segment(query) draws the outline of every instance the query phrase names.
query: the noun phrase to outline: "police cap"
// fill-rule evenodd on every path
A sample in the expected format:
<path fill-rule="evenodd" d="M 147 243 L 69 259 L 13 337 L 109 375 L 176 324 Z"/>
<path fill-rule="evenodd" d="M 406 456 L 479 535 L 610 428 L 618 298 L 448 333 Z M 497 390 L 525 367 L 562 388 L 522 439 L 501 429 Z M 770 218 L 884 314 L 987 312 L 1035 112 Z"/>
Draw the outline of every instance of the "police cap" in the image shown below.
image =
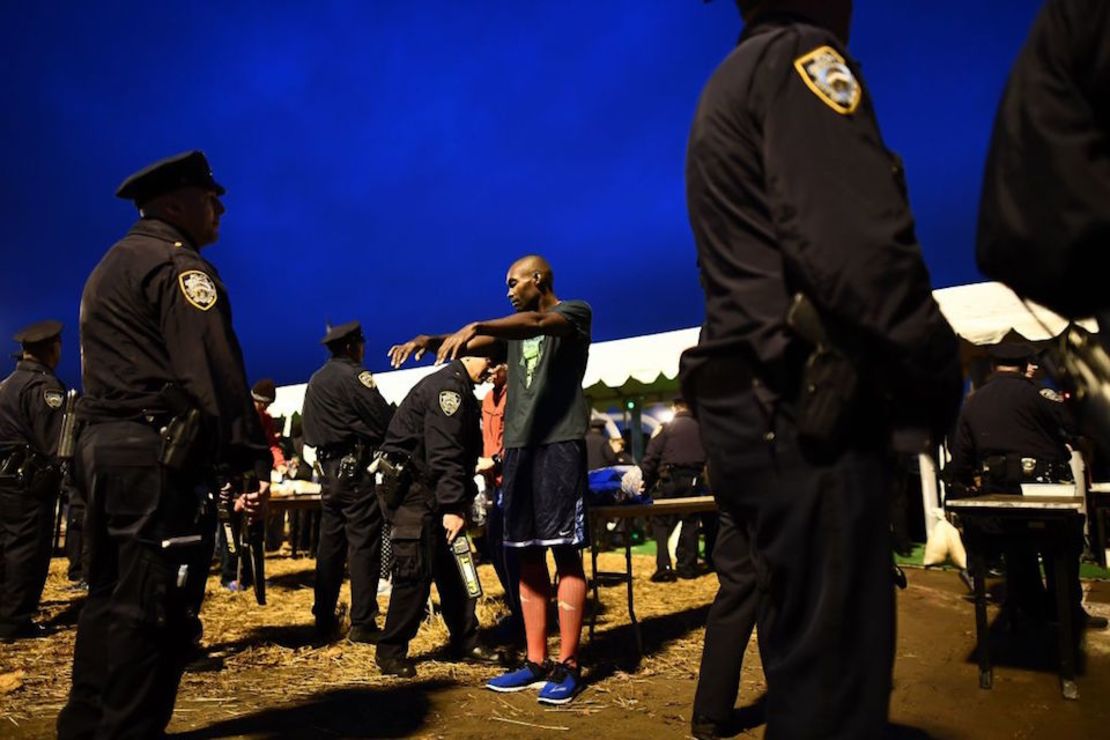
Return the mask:
<path fill-rule="evenodd" d="M 208 161 L 202 151 L 194 150 L 172 156 L 153 163 L 126 178 L 116 191 L 117 197 L 134 201 L 140 205 L 157 196 L 190 186 L 196 186 L 213 191 L 218 195 L 224 195 L 225 189 L 215 181 Z"/>
<path fill-rule="evenodd" d="M 264 378 L 255 383 L 251 390 L 252 398 L 257 401 L 268 404 L 273 402 L 276 397 L 276 389 L 274 381 L 269 378 Z"/>
<path fill-rule="evenodd" d="M 354 336 L 359 339 L 363 339 L 360 322 L 356 320 L 344 324 L 333 326 L 328 326 L 326 333 L 320 344 L 328 345 L 348 338 Z"/>
<path fill-rule="evenodd" d="M 16 333 L 13 337 L 14 341 L 26 346 L 40 343 L 53 339 L 61 334 L 63 327 L 61 322 L 54 320 L 44 320 L 28 325 Z"/>
<path fill-rule="evenodd" d="M 1024 342 L 1011 342 L 993 346 L 989 352 L 991 359 L 999 364 L 1019 365 L 1026 363 L 1036 354 L 1036 350 L 1031 344 Z"/>

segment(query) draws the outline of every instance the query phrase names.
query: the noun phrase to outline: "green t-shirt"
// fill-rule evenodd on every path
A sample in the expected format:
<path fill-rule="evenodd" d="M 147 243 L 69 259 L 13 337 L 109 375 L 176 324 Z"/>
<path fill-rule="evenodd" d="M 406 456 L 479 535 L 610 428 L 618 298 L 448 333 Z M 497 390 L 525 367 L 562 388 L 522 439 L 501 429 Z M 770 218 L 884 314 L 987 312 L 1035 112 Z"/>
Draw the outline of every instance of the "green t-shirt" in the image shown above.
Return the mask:
<path fill-rule="evenodd" d="M 506 448 L 526 447 L 584 438 L 588 423 L 589 412 L 582 386 L 591 338 L 592 309 L 585 301 L 561 301 L 550 310 L 560 314 L 573 326 L 574 331 L 565 337 L 545 336 L 507 342 L 508 371 L 504 442 Z"/>

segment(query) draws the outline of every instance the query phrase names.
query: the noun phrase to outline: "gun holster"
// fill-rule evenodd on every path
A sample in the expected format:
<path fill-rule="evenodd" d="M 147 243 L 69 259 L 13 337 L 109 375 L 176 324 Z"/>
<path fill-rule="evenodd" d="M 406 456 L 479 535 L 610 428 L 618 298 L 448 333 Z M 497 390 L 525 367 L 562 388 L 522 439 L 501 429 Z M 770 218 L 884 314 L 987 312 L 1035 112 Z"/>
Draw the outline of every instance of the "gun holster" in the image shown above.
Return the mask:
<path fill-rule="evenodd" d="M 366 445 L 361 442 L 356 442 L 353 448 L 341 458 L 338 468 L 337 477 L 340 481 L 347 482 L 353 482 L 358 480 L 361 476 L 366 465 Z"/>
<path fill-rule="evenodd" d="M 387 514 L 397 509 L 403 501 L 412 483 L 411 458 L 407 455 L 400 453 L 390 453 L 379 451 L 375 455 L 369 469 L 375 478 L 375 490 L 383 509 Z"/>
<path fill-rule="evenodd" d="M 195 408 L 191 408 L 186 411 L 173 417 L 160 431 L 161 442 L 159 461 L 163 466 L 172 470 L 182 470 L 190 460 L 200 434 L 200 411 Z"/>
<path fill-rule="evenodd" d="M 810 355 L 804 368 L 798 406 L 797 424 L 800 436 L 822 446 L 830 446 L 843 439 L 850 428 L 858 397 L 859 381 L 857 372 L 852 362 L 843 354 L 825 346 L 818 346 Z"/>

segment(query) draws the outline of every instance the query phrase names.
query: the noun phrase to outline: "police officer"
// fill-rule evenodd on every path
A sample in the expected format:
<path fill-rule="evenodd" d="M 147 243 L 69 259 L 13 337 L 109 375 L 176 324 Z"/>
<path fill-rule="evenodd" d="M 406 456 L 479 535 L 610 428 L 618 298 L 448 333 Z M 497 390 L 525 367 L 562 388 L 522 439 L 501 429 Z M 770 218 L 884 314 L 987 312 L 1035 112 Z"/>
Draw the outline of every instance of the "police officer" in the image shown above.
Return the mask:
<path fill-rule="evenodd" d="M 451 635 L 451 656 L 469 661 L 490 662 L 493 654 L 477 643 L 476 599 L 469 598 L 449 546 L 465 527 L 465 513 L 477 493 L 474 472 L 482 447 L 480 406 L 474 395 L 474 385 L 483 381 L 491 364 L 488 358 L 466 357 L 456 360 L 419 382 L 400 404 L 381 450 L 390 459 L 410 467 L 411 483 L 396 494 L 399 500 L 386 500 L 394 495 L 388 486 L 383 486 L 383 501 L 390 519 L 394 562 L 392 591 L 384 630 L 377 645 L 376 660 L 381 672 L 411 679 L 417 671 L 407 656 L 409 642 L 417 633 L 433 580 L 440 595 L 444 618 Z"/>
<path fill-rule="evenodd" d="M 706 458 L 697 422 L 693 417 L 685 400 L 677 397 L 672 403 L 673 417 L 650 441 L 640 466 L 643 476 L 644 490 L 650 492 L 659 484 L 655 497 L 662 499 L 695 496 L 700 492 Z M 651 580 L 658 582 L 674 581 L 676 577 L 688 579 L 697 577 L 699 515 L 685 515 L 680 520 L 673 516 L 652 518 L 652 527 L 657 547 L 657 569 Z M 677 523 L 681 528 L 676 554 L 677 569 L 672 571 L 668 545 L 669 536 Z"/>
<path fill-rule="evenodd" d="M 1027 367 L 1035 352 L 1027 343 L 1009 343 L 993 348 L 991 355 L 993 372 L 984 384 L 967 398 L 957 422 L 952 464 L 958 488 L 971 495 L 1002 494 L 1021 495 L 1021 483 L 1060 483 L 1073 481 L 1068 443 L 1075 433 L 1073 420 L 1060 396 L 1053 390 L 1041 387 L 1027 375 Z M 1049 597 L 1055 592 L 1055 555 L 1050 552 L 1042 553 L 1048 580 L 1048 595 L 1041 580 L 1037 549 L 1012 543 L 1005 549 L 1007 594 L 1006 612 L 1011 621 L 1044 620 L 1055 602 Z M 1082 532 L 1076 531 L 1074 540 L 1075 551 L 1068 564 L 1072 607 L 1078 620 L 1087 626 L 1106 627 L 1105 620 L 1090 617 L 1082 610 L 1078 568 Z"/>
<path fill-rule="evenodd" d="M 268 491 L 271 457 L 251 402 L 241 350 L 232 325 L 228 294 L 215 268 L 199 251 L 217 240 L 224 188 L 215 181 L 204 154 L 192 151 L 161 160 L 127 178 L 115 194 L 136 204 L 142 217 L 103 257 L 86 282 L 81 304 L 81 340 L 84 393 L 77 414 L 84 423 L 75 458 L 77 484 L 85 490 L 89 595 L 79 619 L 70 696 L 58 719 L 59 737 L 120 736 L 159 737 L 170 720 L 182 671 L 199 624 L 196 614 L 212 554 L 214 519 L 210 503 L 218 470 L 232 477 L 250 472 L 259 478 L 259 490 L 243 499 L 248 511 L 259 512 Z"/>
<path fill-rule="evenodd" d="M 890 476 L 888 446 L 920 452 L 930 436 L 950 430 L 958 407 L 961 383 L 955 335 L 938 310 L 918 245 L 899 160 L 881 141 L 871 97 L 847 48 L 851 0 L 739 0 L 746 26 L 737 47 L 718 67 L 702 92 L 690 134 L 686 162 L 687 201 L 706 299 L 706 318 L 697 347 L 685 353 L 682 366 L 683 395 L 694 407 L 709 460 L 709 480 L 723 515 L 713 558 L 722 585 L 709 614 L 692 724 L 696 737 L 717 737 L 736 700 L 741 657 L 755 619 L 767 678 L 767 733 L 785 737 L 875 737 L 883 734 L 888 711 L 894 644 L 894 607 L 887 492 Z M 806 312 L 789 311 L 797 294 L 802 294 L 833 341 L 822 342 Z"/>
<path fill-rule="evenodd" d="M 372 477 L 366 472 L 371 456 L 384 439 L 392 411 L 376 386 L 373 376 L 362 365 L 366 343 L 358 320 L 330 328 L 323 340 L 332 357 L 309 379 L 303 406 L 304 443 L 314 447 L 323 472 L 322 510 L 317 551 L 314 614 L 317 631 L 322 639 L 331 639 L 337 628 L 335 609 L 347 562 L 351 577 L 351 628 L 347 639 L 356 642 L 375 642 L 380 631 L 377 622 L 377 586 L 380 574 L 382 514 L 374 493 Z"/>
<path fill-rule="evenodd" d="M 1104 279 L 1110 270 L 1110 206 L 1110 39 L 1110 5 L 1102 0 L 1047 0 L 1036 18 L 1026 42 L 1015 61 L 997 113 L 983 179 L 977 242 L 978 264 L 983 273 L 1068 317 L 1098 315 L 1104 334 L 1110 320 L 1110 297 Z"/>
<path fill-rule="evenodd" d="M 55 505 L 61 478 L 56 460 L 65 389 L 53 372 L 60 360 L 62 324 L 56 321 L 43 321 L 22 329 L 13 337 L 23 347 L 15 371 L 0 383 L 0 641 L 40 636 L 44 630 L 33 621 L 49 569 Z"/>

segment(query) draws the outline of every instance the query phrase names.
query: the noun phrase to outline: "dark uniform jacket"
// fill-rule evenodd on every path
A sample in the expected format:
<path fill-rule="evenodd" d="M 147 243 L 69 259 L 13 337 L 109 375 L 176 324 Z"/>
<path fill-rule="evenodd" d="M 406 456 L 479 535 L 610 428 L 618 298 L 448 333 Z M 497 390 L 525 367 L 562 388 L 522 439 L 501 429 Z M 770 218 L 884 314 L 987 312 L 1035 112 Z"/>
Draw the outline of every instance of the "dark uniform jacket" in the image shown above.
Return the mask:
<path fill-rule="evenodd" d="M 83 293 L 80 319 L 84 394 L 78 405 L 79 417 L 91 423 L 110 420 L 167 417 L 176 412 L 161 390 L 168 384 L 178 385 L 202 412 L 207 462 L 226 466 L 232 473 L 253 470 L 264 480 L 268 480 L 273 461 L 249 392 L 241 349 L 234 331 L 228 294 L 216 270 L 177 228 L 160 220 L 143 218 L 107 252 L 88 279 Z"/>
<path fill-rule="evenodd" d="M 650 491 L 656 480 L 668 469 L 678 469 L 696 474 L 700 472 L 706 463 L 707 456 L 701 442 L 700 430 L 697 422 L 689 412 L 679 412 L 650 441 L 640 466 L 642 470 L 645 490 Z"/>
<path fill-rule="evenodd" d="M 985 384 L 968 397 L 959 416 L 953 453 L 953 463 L 956 479 L 969 486 L 985 459 L 991 456 L 1009 454 L 1033 458 L 1043 463 L 1067 464 L 1071 458 L 1065 442 L 1074 432 L 1074 425 L 1065 405 L 1056 393 L 1019 374 L 1009 372 L 993 374 Z M 1008 481 L 1010 488 L 1020 483 L 1020 478 Z"/>
<path fill-rule="evenodd" d="M 930 281 L 916 237 L 900 158 L 885 147 L 859 68 L 833 32 L 790 16 L 773 15 L 747 26 L 736 49 L 723 61 L 705 87 L 693 123 L 687 151 L 687 200 L 706 300 L 706 317 L 698 346 L 684 355 L 683 381 L 696 397 L 697 374 L 720 358 L 740 357 L 781 397 L 788 394 L 808 351 L 784 323 L 792 295 L 800 290 L 855 349 L 881 372 L 905 425 L 930 426 L 941 435 L 949 430 L 958 410 L 960 382 L 956 337 L 932 297 Z"/>
<path fill-rule="evenodd" d="M 1083 316 L 1110 309 L 1110 295 L 1104 286 L 1110 267 L 1110 22 L 1110 4 L 1102 0 L 1050 0 L 1045 3 L 1015 63 L 998 111 L 984 175 L 978 235 L 978 265 L 983 272 L 1064 315 Z"/>
<path fill-rule="evenodd" d="M 326 454 L 344 454 L 358 441 L 372 448 L 377 448 L 383 440 L 392 415 L 392 409 L 377 388 L 371 373 L 352 359 L 344 357 L 333 357 L 311 377 L 305 392 L 302 417 L 305 444 L 315 447 Z"/>
<path fill-rule="evenodd" d="M 16 370 L 0 383 L 0 458 L 13 449 L 27 446 L 40 455 L 52 457 L 56 454 L 63 413 L 65 387 L 50 368 L 36 361 L 22 360 L 17 363 Z"/>
<path fill-rule="evenodd" d="M 474 395 L 473 384 L 462 362 L 457 360 L 420 381 L 403 400 L 390 424 L 382 451 L 412 455 L 416 481 L 434 493 L 438 509 L 460 514 L 477 493 L 474 477 L 477 461 L 482 449 L 480 404 Z"/>
<path fill-rule="evenodd" d="M 617 464 L 617 457 L 610 444 L 608 433 L 591 427 L 587 432 L 585 438 L 587 457 L 587 468 L 592 470 Z"/>

